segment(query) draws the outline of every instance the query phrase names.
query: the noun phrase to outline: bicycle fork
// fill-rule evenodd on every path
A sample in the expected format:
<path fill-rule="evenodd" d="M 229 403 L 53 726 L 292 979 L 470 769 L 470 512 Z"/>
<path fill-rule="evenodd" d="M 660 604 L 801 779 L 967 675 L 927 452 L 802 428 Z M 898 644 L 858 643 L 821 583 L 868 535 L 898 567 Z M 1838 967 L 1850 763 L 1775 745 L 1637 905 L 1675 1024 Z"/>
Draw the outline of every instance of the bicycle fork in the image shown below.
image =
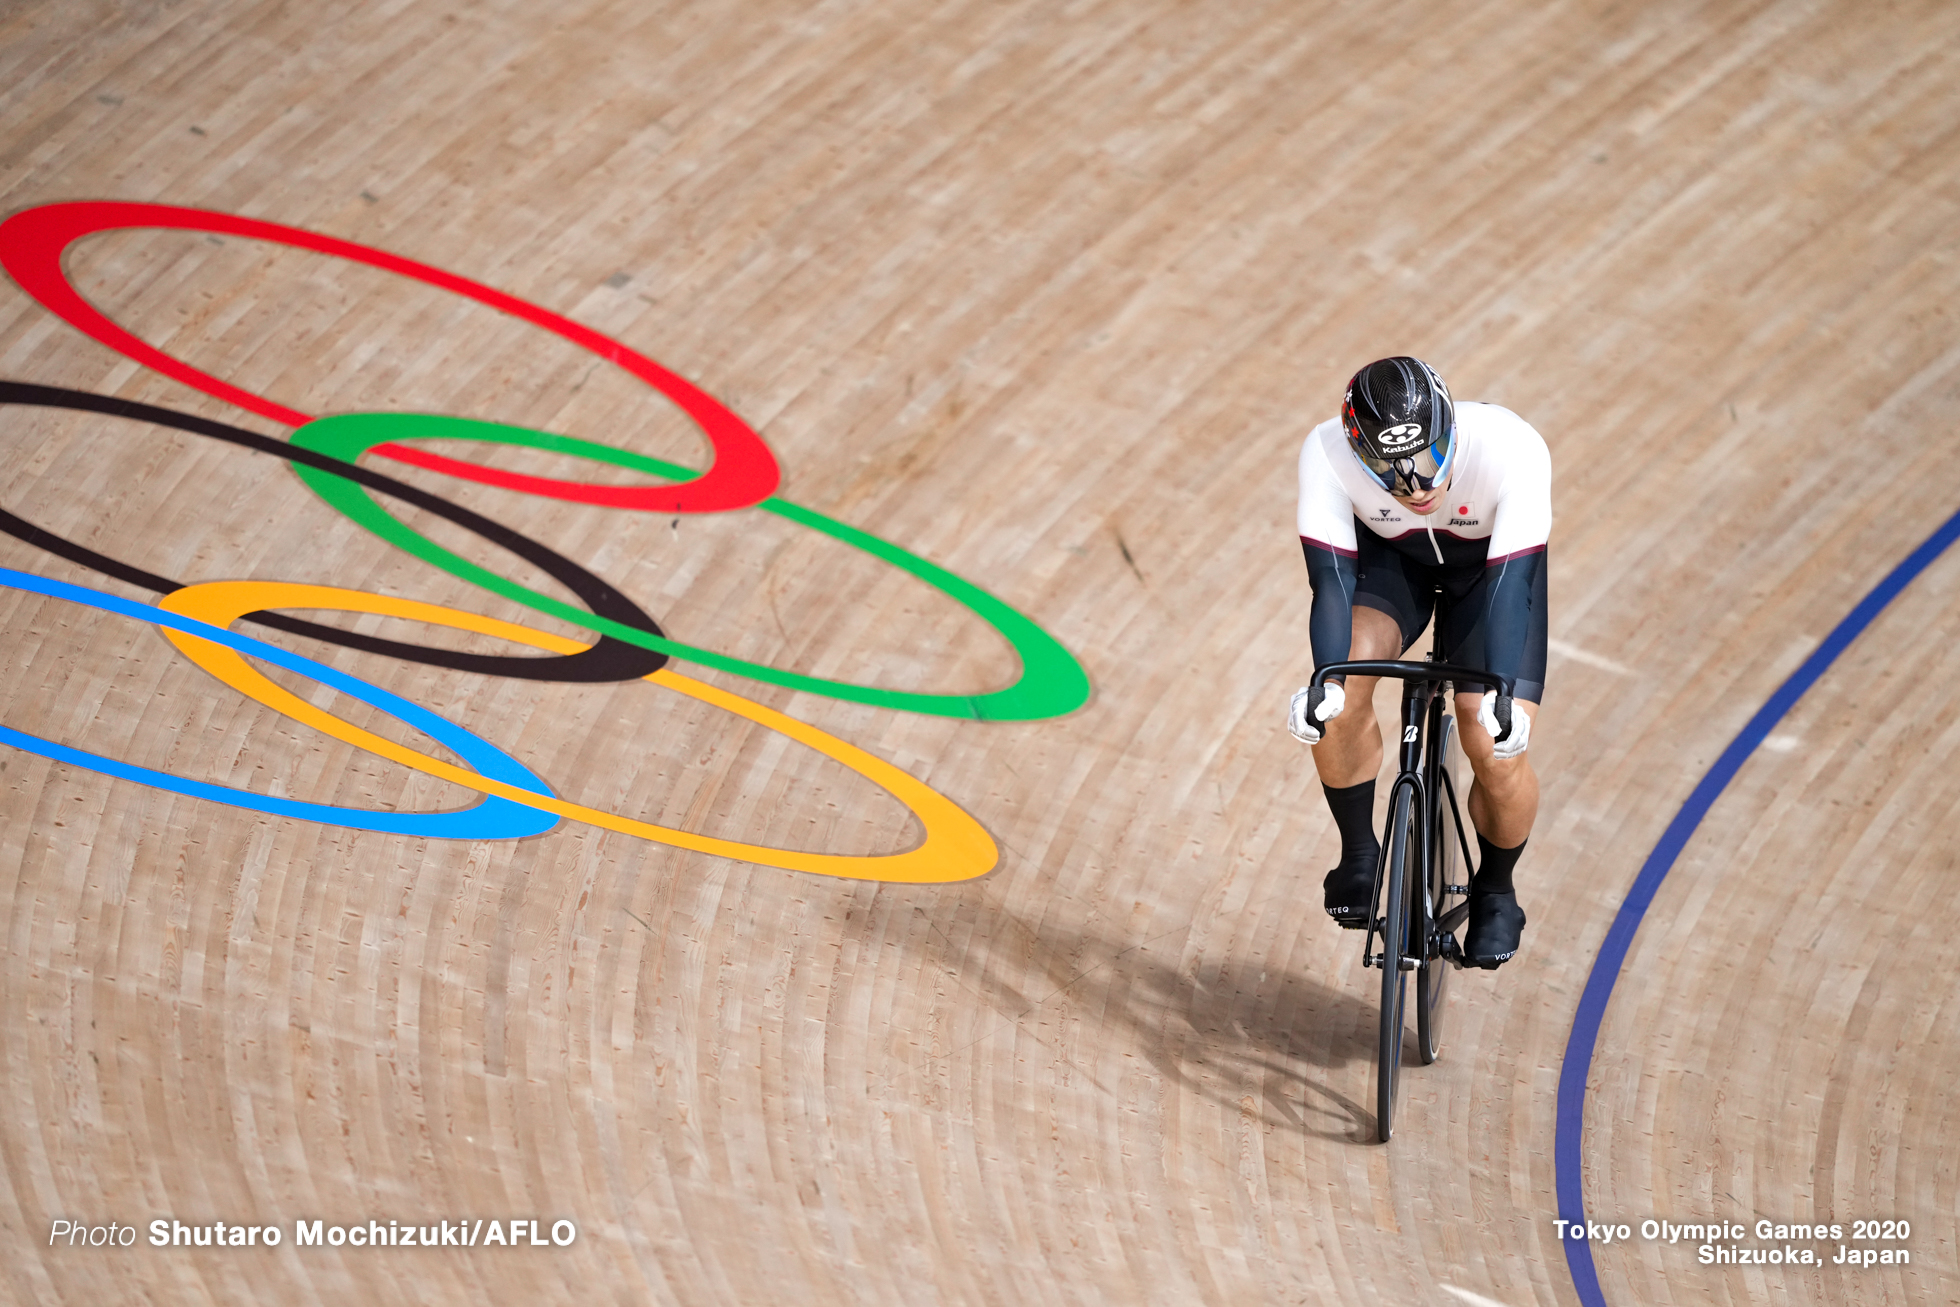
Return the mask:
<path fill-rule="evenodd" d="M 1380 902 L 1396 837 L 1412 842 L 1404 857 L 1405 878 L 1413 875 L 1426 895 L 1432 831 L 1421 759 L 1426 725 L 1432 733 L 1439 727 L 1439 711 L 1432 712 L 1432 705 L 1440 705 L 1438 688 L 1432 683 L 1404 681 L 1401 703 L 1401 723 L 1398 745 L 1398 772 L 1387 806 L 1392 822 L 1401 789 L 1411 789 L 1411 828 L 1398 833 L 1391 828 L 1379 854 L 1375 898 Z M 1387 912 L 1377 915 L 1371 911 L 1363 956 L 1364 967 L 1378 967 L 1385 963 L 1386 951 L 1376 952 L 1375 939 L 1385 929 Z M 1416 938 L 1404 941 L 1399 961 L 1401 971 L 1415 971 L 1426 952 L 1426 941 Z M 1407 915 L 1411 926 L 1428 918 L 1432 909 Z M 1401 892 L 1411 893 L 1406 882 Z"/>

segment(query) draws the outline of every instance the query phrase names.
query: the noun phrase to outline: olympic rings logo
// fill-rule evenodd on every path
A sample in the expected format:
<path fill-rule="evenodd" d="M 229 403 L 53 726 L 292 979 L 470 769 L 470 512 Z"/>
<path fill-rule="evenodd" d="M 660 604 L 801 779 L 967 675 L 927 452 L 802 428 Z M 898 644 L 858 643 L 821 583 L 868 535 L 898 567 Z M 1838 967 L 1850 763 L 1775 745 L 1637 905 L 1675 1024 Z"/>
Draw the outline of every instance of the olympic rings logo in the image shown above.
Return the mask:
<path fill-rule="evenodd" d="M 67 408 L 156 424 L 286 459 L 321 500 L 382 539 L 463 580 L 593 633 L 591 644 L 456 609 L 336 587 L 249 580 L 183 584 L 86 548 L 0 509 L 0 531 L 83 566 L 161 595 L 154 608 L 81 586 L 0 567 L 0 584 L 154 624 L 179 651 L 227 686 L 331 737 L 485 795 L 470 809 L 436 813 L 384 812 L 295 801 L 146 769 L 0 726 L 0 742 L 69 764 L 253 811 L 368 830 L 442 838 L 505 839 L 543 833 L 565 817 L 667 844 L 778 868 L 851 878 L 918 883 L 962 880 L 990 871 L 998 856 L 993 840 L 967 812 L 905 771 L 805 723 L 670 669 L 670 657 L 837 699 L 925 714 L 1019 722 L 1062 715 L 1086 703 L 1090 683 L 1079 663 L 1038 625 L 984 590 L 891 543 L 772 494 L 781 479 L 774 455 L 740 418 L 690 382 L 595 331 L 490 287 L 368 247 L 277 224 L 200 210 L 157 205 L 86 202 L 41 206 L 0 222 L 0 265 L 38 302 L 98 342 L 164 375 L 294 429 L 288 443 L 190 414 L 69 390 L 0 380 L 0 404 Z M 676 403 L 710 441 L 715 461 L 705 474 L 608 445 L 540 431 L 458 418 L 366 413 L 312 417 L 212 377 L 140 340 L 87 303 L 62 272 L 62 252 L 83 235 L 140 226 L 224 234 L 318 252 L 380 268 L 477 301 L 558 335 L 635 375 Z M 796 673 L 679 642 L 615 588 L 538 541 L 435 495 L 360 465 L 368 454 L 481 483 L 605 509 L 676 514 L 755 508 L 806 526 L 908 572 L 963 604 L 1008 640 L 1021 661 L 1020 677 L 1007 688 L 976 695 L 914 693 Z M 754 721 L 844 764 L 899 799 L 919 818 L 926 837 L 910 851 L 891 855 L 838 855 L 765 847 L 663 827 L 567 801 L 518 760 L 453 722 L 350 675 L 228 629 L 240 621 L 439 667 L 535 680 L 596 682 L 644 679 Z M 647 474 L 669 484 L 626 487 L 525 476 L 415 448 L 404 441 L 433 437 L 546 450 Z M 526 560 L 567 587 L 584 609 L 498 575 L 440 546 L 381 506 L 376 493 L 444 518 Z M 474 632 L 547 652 L 551 657 L 472 654 L 369 636 L 292 617 L 290 608 L 369 613 Z M 462 767 L 385 739 L 311 705 L 252 668 L 248 656 L 330 686 L 430 736 L 468 764 Z"/>

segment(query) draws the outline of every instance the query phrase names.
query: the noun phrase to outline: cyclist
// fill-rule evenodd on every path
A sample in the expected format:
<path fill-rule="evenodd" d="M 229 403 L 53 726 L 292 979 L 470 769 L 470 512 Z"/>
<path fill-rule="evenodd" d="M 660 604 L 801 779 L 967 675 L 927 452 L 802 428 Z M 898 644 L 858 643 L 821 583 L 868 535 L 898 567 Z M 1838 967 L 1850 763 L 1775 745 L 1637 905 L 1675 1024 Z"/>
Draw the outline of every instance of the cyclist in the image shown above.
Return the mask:
<path fill-rule="evenodd" d="M 1496 686 L 1456 684 L 1458 720 L 1482 726 L 1459 734 L 1476 776 L 1466 803 L 1481 851 L 1471 884 L 1464 961 L 1492 969 L 1516 954 L 1526 920 L 1513 887 L 1513 872 L 1536 818 L 1539 784 L 1526 754 L 1533 717 L 1542 698 L 1547 655 L 1546 546 L 1551 523 L 1549 451 L 1540 435 L 1516 414 L 1494 404 L 1455 402 L 1428 364 L 1407 356 L 1368 363 L 1349 383 L 1339 420 L 1322 422 L 1306 438 L 1300 455 L 1298 526 L 1313 594 L 1309 637 L 1316 666 L 1346 659 L 1396 659 L 1420 637 L 1435 608 L 1447 660 L 1515 678 L 1515 702 L 1508 730 L 1499 731 Z M 1341 836 L 1341 860 L 1324 880 L 1324 907 L 1343 927 L 1362 928 L 1369 920 L 1379 843 L 1372 824 L 1375 786 L 1384 748 L 1371 701 L 1377 678 L 1357 677 L 1294 693 L 1288 729 L 1314 748 L 1315 765 Z"/>

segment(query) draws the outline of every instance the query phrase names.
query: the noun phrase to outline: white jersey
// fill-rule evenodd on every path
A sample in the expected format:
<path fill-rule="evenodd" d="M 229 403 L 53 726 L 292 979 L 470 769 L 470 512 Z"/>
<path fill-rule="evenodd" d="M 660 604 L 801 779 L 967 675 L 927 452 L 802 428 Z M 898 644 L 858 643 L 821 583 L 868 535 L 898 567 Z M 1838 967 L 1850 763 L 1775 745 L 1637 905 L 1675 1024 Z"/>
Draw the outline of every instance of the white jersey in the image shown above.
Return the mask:
<path fill-rule="evenodd" d="M 1425 516 L 1408 511 L 1373 480 L 1352 452 L 1338 417 L 1316 426 L 1303 443 L 1299 463 L 1298 531 L 1304 542 L 1352 559 L 1357 551 L 1356 521 L 1409 557 L 1438 565 L 1492 564 L 1545 547 L 1551 526 L 1549 450 L 1536 430 L 1510 410 L 1488 403 L 1460 402 L 1455 405 L 1456 441 L 1447 498 L 1438 511 Z"/>

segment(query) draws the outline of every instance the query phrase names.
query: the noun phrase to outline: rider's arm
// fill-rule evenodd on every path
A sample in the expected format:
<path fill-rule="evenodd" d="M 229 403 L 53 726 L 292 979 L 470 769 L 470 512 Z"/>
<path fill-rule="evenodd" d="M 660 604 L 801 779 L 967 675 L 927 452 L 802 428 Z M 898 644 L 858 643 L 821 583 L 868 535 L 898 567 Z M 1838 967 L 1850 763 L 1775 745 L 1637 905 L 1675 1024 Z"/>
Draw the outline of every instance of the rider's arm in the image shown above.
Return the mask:
<path fill-rule="evenodd" d="M 1358 578 L 1354 550 L 1341 551 L 1303 535 L 1301 540 L 1313 596 L 1309 626 L 1310 642 L 1316 668 L 1346 658 L 1351 645 L 1352 633 L 1352 600 Z"/>
<path fill-rule="evenodd" d="M 1303 443 L 1299 466 L 1298 527 L 1313 595 L 1309 627 L 1311 646 L 1316 667 L 1348 657 L 1352 635 L 1352 607 L 1357 578 L 1356 540 L 1352 501 L 1327 461 L 1322 430 L 1318 429 Z"/>
<path fill-rule="evenodd" d="M 1486 567 L 1488 571 L 1485 614 L 1486 654 L 1491 672 L 1515 677 L 1522 668 L 1531 625 L 1531 602 L 1539 571 L 1545 564 L 1545 551 L 1551 525 L 1549 452 L 1538 434 L 1520 420 L 1522 431 L 1513 434 L 1506 452 L 1505 475 L 1498 499 Z"/>

